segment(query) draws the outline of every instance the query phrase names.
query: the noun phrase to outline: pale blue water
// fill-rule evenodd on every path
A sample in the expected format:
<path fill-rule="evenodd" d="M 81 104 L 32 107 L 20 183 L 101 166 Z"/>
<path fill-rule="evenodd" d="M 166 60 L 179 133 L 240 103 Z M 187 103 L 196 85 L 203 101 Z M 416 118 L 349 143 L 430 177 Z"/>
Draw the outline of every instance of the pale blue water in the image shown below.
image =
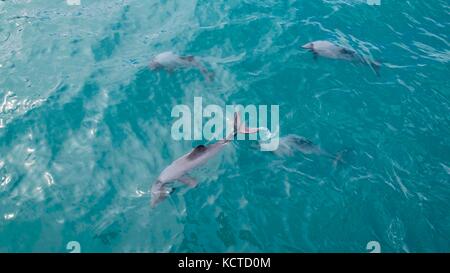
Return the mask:
<path fill-rule="evenodd" d="M 381 0 L 381 6 L 369 6 L 363 0 L 243 1 L 103 1 L 81 0 L 81 6 L 68 6 L 64 0 L 4 0 L 0 5 L 0 252 L 65 252 L 68 241 L 79 241 L 82 252 L 223 252 L 365 252 L 368 241 L 378 241 L 382 252 L 450 252 L 450 3 L 444 0 L 424 1 Z M 345 163 L 334 168 L 329 158 L 298 153 L 291 157 L 282 157 L 258 151 L 250 141 L 234 143 L 195 174 L 201 184 L 194 189 L 179 188 L 170 198 L 154 209 L 150 208 L 150 186 L 164 168 L 201 141 L 174 141 L 170 135 L 172 106 L 182 103 L 192 105 L 194 96 L 202 96 L 205 104 L 280 104 L 280 135 L 296 134 L 308 138 L 332 154 L 347 148 Z M 361 54 L 384 63 L 379 78 L 368 67 L 320 58 L 316 61 L 299 46 L 313 40 L 326 40 L 350 46 Z M 210 84 L 195 69 L 172 72 L 151 72 L 146 67 L 152 56 L 167 50 L 198 57 L 216 76 Z"/>

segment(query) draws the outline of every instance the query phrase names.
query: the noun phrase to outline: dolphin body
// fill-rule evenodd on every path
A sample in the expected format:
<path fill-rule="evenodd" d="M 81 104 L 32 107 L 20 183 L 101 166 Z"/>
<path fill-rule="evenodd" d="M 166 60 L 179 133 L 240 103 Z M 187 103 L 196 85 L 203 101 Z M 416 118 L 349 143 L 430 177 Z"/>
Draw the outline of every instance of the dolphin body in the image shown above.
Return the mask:
<path fill-rule="evenodd" d="M 307 49 L 314 54 L 314 59 L 317 59 L 318 56 L 320 56 L 332 59 L 343 60 L 370 65 L 379 77 L 379 72 L 381 65 L 377 62 L 368 60 L 359 54 L 355 51 L 351 49 L 339 46 L 328 41 L 319 40 L 319 41 L 310 42 L 302 46 L 302 48 Z"/>
<path fill-rule="evenodd" d="M 154 207 L 168 196 L 169 196 L 173 189 L 172 185 L 174 181 L 179 181 L 187 186 L 194 187 L 197 185 L 197 181 L 186 174 L 193 169 L 202 165 L 221 151 L 232 139 L 238 132 L 245 134 L 257 133 L 259 129 L 255 128 L 248 128 L 240 124 L 240 117 L 239 113 L 235 113 L 234 119 L 233 132 L 226 139 L 218 141 L 216 143 L 209 145 L 200 145 L 196 147 L 191 151 L 172 162 L 169 166 L 164 169 L 158 177 L 156 181 L 152 186 L 151 191 L 151 206 Z"/>
<path fill-rule="evenodd" d="M 349 151 L 346 149 L 341 151 L 336 154 L 332 154 L 324 150 L 319 146 L 315 144 L 310 140 L 304 137 L 292 134 L 285 136 L 280 138 L 279 144 L 277 149 L 273 151 L 274 154 L 281 157 L 289 156 L 293 156 L 295 152 L 299 151 L 304 154 L 310 155 L 311 154 L 325 157 L 332 160 L 334 169 L 340 163 L 344 163 L 343 156 Z"/>
<path fill-rule="evenodd" d="M 181 56 L 176 54 L 171 51 L 166 51 L 155 56 L 150 63 L 148 67 L 152 70 L 164 69 L 170 72 L 172 72 L 177 69 L 185 68 L 194 67 L 200 70 L 200 71 L 207 81 L 211 81 L 213 77 L 211 73 L 201 64 L 196 60 L 194 56 Z"/>
<path fill-rule="evenodd" d="M 331 157 L 332 155 L 322 149 L 311 141 L 301 136 L 291 134 L 280 138 L 278 149 L 274 151 L 275 154 L 281 156 L 292 156 L 295 151 L 299 151 L 304 154 L 310 154 L 330 156 Z"/>

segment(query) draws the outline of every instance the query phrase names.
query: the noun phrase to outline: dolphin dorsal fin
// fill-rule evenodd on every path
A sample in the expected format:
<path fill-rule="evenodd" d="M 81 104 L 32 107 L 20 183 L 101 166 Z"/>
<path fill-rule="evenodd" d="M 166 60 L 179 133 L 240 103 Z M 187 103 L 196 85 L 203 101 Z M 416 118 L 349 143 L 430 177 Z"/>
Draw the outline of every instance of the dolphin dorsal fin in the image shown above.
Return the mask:
<path fill-rule="evenodd" d="M 189 154 L 187 157 L 187 158 L 191 160 L 196 158 L 197 157 L 205 151 L 207 150 L 207 147 L 204 145 L 199 145 L 193 149 Z"/>
<path fill-rule="evenodd" d="M 346 48 L 341 48 L 340 51 L 342 54 L 350 55 L 354 55 L 356 52 L 350 49 Z"/>
<path fill-rule="evenodd" d="M 195 57 L 191 55 L 189 56 L 180 56 L 180 59 L 190 62 L 193 62 L 195 59 Z"/>

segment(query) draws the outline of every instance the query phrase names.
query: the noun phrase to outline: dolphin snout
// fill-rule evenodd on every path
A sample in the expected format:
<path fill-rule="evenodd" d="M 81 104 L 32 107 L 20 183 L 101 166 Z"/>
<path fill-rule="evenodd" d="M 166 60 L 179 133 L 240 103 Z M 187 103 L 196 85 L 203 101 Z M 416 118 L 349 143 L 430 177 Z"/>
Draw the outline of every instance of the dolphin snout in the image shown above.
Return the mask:
<path fill-rule="evenodd" d="M 312 49 L 313 48 L 312 43 L 308 43 L 301 46 L 301 47 L 305 49 Z"/>
<path fill-rule="evenodd" d="M 158 62 L 154 61 L 151 61 L 149 65 L 149 67 L 151 70 L 155 70 L 160 68 L 161 66 Z"/>

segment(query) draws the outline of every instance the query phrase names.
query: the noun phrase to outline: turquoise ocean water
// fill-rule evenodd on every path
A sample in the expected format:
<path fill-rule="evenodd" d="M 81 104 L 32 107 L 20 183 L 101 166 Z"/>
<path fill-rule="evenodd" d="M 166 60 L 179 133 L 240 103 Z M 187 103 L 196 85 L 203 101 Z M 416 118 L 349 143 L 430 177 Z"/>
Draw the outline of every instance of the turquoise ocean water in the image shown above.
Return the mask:
<path fill-rule="evenodd" d="M 450 252 L 450 4 L 447 0 L 419 1 L 381 0 L 381 6 L 370 6 L 363 0 L 307 0 L 185 1 L 153 0 L 105 1 L 81 0 L 81 5 L 68 5 L 65 0 L 0 0 L 0 252 L 67 252 L 67 242 L 78 241 L 83 252 L 367 252 L 366 243 L 377 240 L 383 252 Z M 195 189 L 177 188 L 170 198 L 155 208 L 150 208 L 150 187 L 164 167 L 202 141 L 174 141 L 170 134 L 172 124 L 171 109 L 178 104 L 192 105 L 194 96 L 202 96 L 205 104 L 280 105 L 280 136 L 295 134 L 309 139 L 331 154 L 346 149 L 345 162 L 336 166 L 326 157 L 296 153 L 291 156 L 279 156 L 255 149 L 253 141 L 235 142 L 194 174 L 201 184 Z M 362 55 L 383 63 L 379 78 L 369 67 L 320 58 L 316 60 L 299 46 L 314 40 L 327 40 L 349 46 Z M 195 55 L 216 77 L 209 84 L 196 69 L 186 69 L 173 72 L 150 71 L 146 66 L 154 55 L 169 50 L 185 55 Z"/>

